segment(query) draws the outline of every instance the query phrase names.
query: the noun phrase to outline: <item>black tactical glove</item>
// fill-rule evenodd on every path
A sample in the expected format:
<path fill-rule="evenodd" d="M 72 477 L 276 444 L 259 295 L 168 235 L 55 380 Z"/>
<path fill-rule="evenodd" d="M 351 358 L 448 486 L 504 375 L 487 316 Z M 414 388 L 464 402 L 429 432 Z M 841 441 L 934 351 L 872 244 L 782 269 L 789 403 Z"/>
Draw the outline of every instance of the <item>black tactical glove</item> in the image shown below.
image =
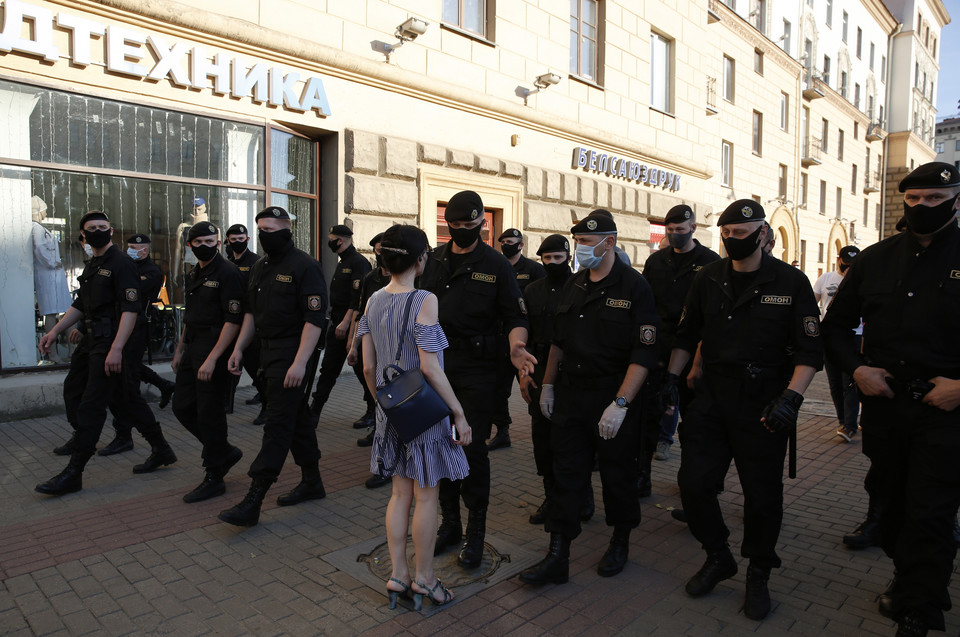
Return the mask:
<path fill-rule="evenodd" d="M 803 401 L 803 396 L 795 391 L 786 389 L 781 395 L 766 406 L 761 414 L 761 418 L 768 429 L 774 432 L 784 432 L 788 433 L 796 429 L 799 409 Z"/>
<path fill-rule="evenodd" d="M 663 378 L 659 395 L 659 405 L 661 410 L 664 411 L 670 407 L 676 407 L 679 402 L 679 389 L 680 377 L 676 374 L 666 373 Z"/>

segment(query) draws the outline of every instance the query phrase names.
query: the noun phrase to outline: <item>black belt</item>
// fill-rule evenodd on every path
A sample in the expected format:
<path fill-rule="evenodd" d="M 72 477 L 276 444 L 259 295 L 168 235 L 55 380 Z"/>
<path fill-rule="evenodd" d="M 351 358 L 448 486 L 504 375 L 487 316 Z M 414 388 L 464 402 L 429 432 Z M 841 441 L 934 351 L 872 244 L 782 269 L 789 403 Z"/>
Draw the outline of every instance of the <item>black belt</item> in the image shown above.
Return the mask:
<path fill-rule="evenodd" d="M 284 337 L 282 338 L 260 338 L 260 343 L 262 348 L 267 350 L 274 349 L 285 349 L 293 347 L 299 347 L 300 341 L 300 337 Z"/>

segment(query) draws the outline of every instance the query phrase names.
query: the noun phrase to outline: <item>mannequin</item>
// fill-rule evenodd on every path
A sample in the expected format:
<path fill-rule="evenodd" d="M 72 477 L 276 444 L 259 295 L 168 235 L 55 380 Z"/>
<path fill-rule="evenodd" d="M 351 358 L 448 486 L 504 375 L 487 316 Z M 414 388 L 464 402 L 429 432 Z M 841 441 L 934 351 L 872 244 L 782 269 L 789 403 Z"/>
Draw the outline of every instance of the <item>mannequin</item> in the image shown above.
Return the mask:
<path fill-rule="evenodd" d="M 46 218 L 47 204 L 37 196 L 31 198 L 32 228 L 31 234 L 33 247 L 35 295 L 39 313 L 43 318 L 44 333 L 48 332 L 56 322 L 57 315 L 63 313 L 70 307 L 71 299 L 56 236 L 41 224 Z M 51 361 L 62 362 L 55 347 L 49 354 Z"/>
<path fill-rule="evenodd" d="M 185 274 L 197 264 L 197 260 L 192 251 L 186 248 L 186 236 L 189 229 L 198 223 L 209 221 L 206 202 L 204 198 L 194 195 L 192 203 L 192 210 L 190 214 L 190 219 L 179 224 L 175 234 L 174 258 L 172 264 L 172 283 L 176 297 L 182 299 L 183 288 L 182 279 Z"/>

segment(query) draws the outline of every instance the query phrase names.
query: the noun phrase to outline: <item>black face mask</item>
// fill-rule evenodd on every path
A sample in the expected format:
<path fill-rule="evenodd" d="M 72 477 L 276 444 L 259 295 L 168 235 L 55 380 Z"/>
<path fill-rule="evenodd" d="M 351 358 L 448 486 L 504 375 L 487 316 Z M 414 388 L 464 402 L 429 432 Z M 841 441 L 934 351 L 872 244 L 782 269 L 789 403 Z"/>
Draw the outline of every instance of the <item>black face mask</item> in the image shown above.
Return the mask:
<path fill-rule="evenodd" d="M 683 249 L 692 238 L 693 231 L 685 233 L 680 233 L 676 232 L 671 234 L 666 234 L 670 247 L 677 249 Z"/>
<path fill-rule="evenodd" d="M 850 266 L 847 264 L 841 263 L 838 268 L 838 270 L 841 274 L 846 272 L 849 268 Z"/>
<path fill-rule="evenodd" d="M 84 230 L 83 232 L 86 243 L 96 250 L 104 247 L 111 241 L 111 234 L 110 230 L 100 230 L 90 231 Z"/>
<path fill-rule="evenodd" d="M 452 239 L 457 246 L 461 248 L 468 248 L 474 244 L 480 237 L 483 224 L 481 224 L 474 228 L 460 228 L 456 229 L 450 228 L 450 234 Z"/>
<path fill-rule="evenodd" d="M 218 252 L 217 246 L 201 245 L 197 246 L 191 246 L 191 250 L 198 260 L 204 262 L 212 260 Z"/>
<path fill-rule="evenodd" d="M 282 229 L 272 232 L 266 232 L 262 230 L 258 232 L 258 236 L 259 242 L 268 255 L 273 255 L 281 253 L 288 246 L 292 240 L 292 231 L 289 229 Z"/>
<path fill-rule="evenodd" d="M 957 212 L 953 208 L 959 195 L 944 201 L 936 206 L 927 206 L 921 205 L 909 206 L 904 202 L 904 214 L 907 226 L 913 233 L 924 235 L 933 234 L 946 225 Z"/>
<path fill-rule="evenodd" d="M 763 228 L 762 224 L 751 234 L 743 238 L 726 237 L 722 239 L 723 245 L 729 257 L 734 260 L 742 260 L 751 256 L 759 247 L 758 239 Z"/>
<path fill-rule="evenodd" d="M 571 273 L 569 265 L 569 259 L 562 263 L 554 263 L 544 264 L 543 266 L 546 272 L 547 277 L 553 280 L 561 280 L 567 278 Z"/>
<path fill-rule="evenodd" d="M 383 268 L 382 255 L 379 254 L 375 254 L 375 259 L 377 267 Z"/>
<path fill-rule="evenodd" d="M 328 244 L 329 249 L 335 253 L 337 253 L 342 243 L 340 239 L 335 239 L 337 240 L 332 240 L 328 241 L 327 246 Z"/>
<path fill-rule="evenodd" d="M 243 241 L 238 241 L 229 243 L 229 247 L 235 255 L 239 255 L 246 251 L 248 244 L 248 239 Z"/>
<path fill-rule="evenodd" d="M 518 243 L 516 244 L 501 244 L 501 250 L 503 255 L 509 259 L 515 256 L 520 252 L 521 248 L 520 244 Z"/>

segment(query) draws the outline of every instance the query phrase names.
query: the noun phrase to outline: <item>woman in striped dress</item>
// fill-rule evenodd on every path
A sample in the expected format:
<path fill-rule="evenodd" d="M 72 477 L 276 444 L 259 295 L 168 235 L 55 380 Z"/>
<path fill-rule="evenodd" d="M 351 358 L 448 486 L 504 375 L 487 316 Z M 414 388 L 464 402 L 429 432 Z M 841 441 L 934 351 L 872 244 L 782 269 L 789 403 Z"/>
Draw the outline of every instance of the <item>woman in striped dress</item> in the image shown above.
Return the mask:
<path fill-rule="evenodd" d="M 381 243 L 381 260 L 392 276 L 389 284 L 371 296 L 356 333 L 362 340 L 365 381 L 373 395 L 382 381 L 384 368 L 394 362 L 400 336 L 404 338 L 399 367 L 405 370 L 419 367 L 426 379 L 452 410 L 453 426 L 446 417 L 406 445 L 400 444 L 378 404 L 371 467 L 371 472 L 381 472 L 392 477 L 393 490 L 386 514 L 386 531 L 393 570 L 387 585 L 390 607 L 395 608 L 397 596 L 414 592 L 415 607 L 419 610 L 424 594 L 436 604 L 448 603 L 454 596 L 436 577 L 433 570 L 433 559 L 438 520 L 439 480 L 460 480 L 468 475 L 468 465 L 462 446 L 471 443 L 472 433 L 461 407 L 443 371 L 442 352 L 449 344 L 438 322 L 438 300 L 432 293 L 414 289 L 415 278 L 421 274 L 427 261 L 427 236 L 415 226 L 394 225 L 384 233 Z M 414 500 L 412 535 L 416 557 L 416 576 L 411 578 L 406 557 L 407 529 Z M 405 307 L 411 294 L 413 299 L 407 324 L 402 326 Z"/>

